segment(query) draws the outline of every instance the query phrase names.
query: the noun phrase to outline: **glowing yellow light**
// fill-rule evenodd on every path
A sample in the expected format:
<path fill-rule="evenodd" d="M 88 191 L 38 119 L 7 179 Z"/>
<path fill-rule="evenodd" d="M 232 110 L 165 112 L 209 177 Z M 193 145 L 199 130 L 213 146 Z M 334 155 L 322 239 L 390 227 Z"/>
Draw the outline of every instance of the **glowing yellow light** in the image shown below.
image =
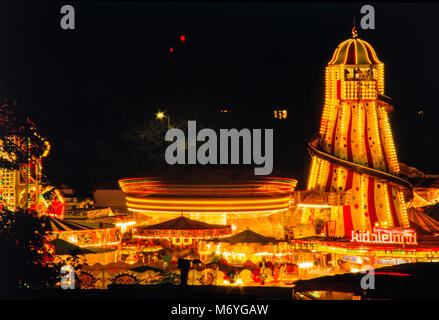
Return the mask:
<path fill-rule="evenodd" d="M 237 214 L 241 215 L 246 214 L 258 216 L 260 216 L 264 214 L 269 215 L 273 213 L 286 211 L 288 209 L 278 209 L 274 210 L 263 210 L 243 211 L 231 211 L 226 213 L 231 214 Z M 157 210 L 137 209 L 132 208 L 128 208 L 129 211 L 143 213 L 154 213 L 167 214 L 174 215 L 182 212 L 180 211 L 175 211 Z"/>
<path fill-rule="evenodd" d="M 118 227 L 120 227 L 122 232 L 126 232 L 128 226 L 131 226 L 136 224 L 136 221 L 130 221 L 128 222 L 121 222 L 114 224 Z"/>
<path fill-rule="evenodd" d="M 244 200 L 225 200 L 221 199 L 217 200 L 180 200 L 150 199 L 140 198 L 126 197 L 127 201 L 137 202 L 144 203 L 155 203 L 178 204 L 197 204 L 201 205 L 208 204 L 242 204 L 263 203 L 284 202 L 288 201 L 292 198 L 288 196 L 288 197 L 277 198 L 273 199 L 266 199 Z"/>
<path fill-rule="evenodd" d="M 308 190 L 314 188 L 316 183 L 317 173 L 317 157 L 313 155 L 312 160 L 311 171 L 307 188 Z"/>
<path fill-rule="evenodd" d="M 160 119 L 164 118 L 165 116 L 166 115 L 162 112 L 158 112 L 156 115 L 157 118 Z"/>
<path fill-rule="evenodd" d="M 400 191 L 398 191 L 398 195 L 399 197 L 400 203 L 402 210 L 402 216 L 403 224 L 404 228 L 409 228 L 410 226 L 410 224 L 407 212 L 407 208 L 405 202 L 403 193 Z"/>
<path fill-rule="evenodd" d="M 363 175 L 360 175 L 360 181 L 361 199 L 361 230 L 364 232 L 366 229 L 366 220 L 365 213 L 364 209 L 366 201 L 365 197 L 366 195 L 364 178 Z"/>
<path fill-rule="evenodd" d="M 140 208 L 149 209 L 160 209 L 158 210 L 167 209 L 173 209 L 179 211 L 191 210 L 194 211 L 207 211 L 205 210 L 214 211 L 223 211 L 225 210 L 230 211 L 249 210 L 272 209 L 279 209 L 282 207 L 288 206 L 288 204 L 283 204 L 283 203 L 275 205 L 259 206 L 237 206 L 233 207 L 215 206 L 158 206 L 143 204 L 127 203 L 128 207 Z"/>
<path fill-rule="evenodd" d="M 152 236 L 134 235 L 133 234 L 133 238 L 144 239 L 160 239 L 179 238 L 183 238 L 179 236 L 177 236 L 173 237 L 172 235 L 156 236 L 157 235 Z M 210 239 L 214 236 L 208 235 L 210 236 L 193 236 L 187 238 L 194 239 Z M 222 238 L 230 236 L 230 234 L 226 234 L 222 235 L 215 235 L 215 238 Z"/>
<path fill-rule="evenodd" d="M 383 194 L 385 201 L 386 211 L 387 215 L 387 219 L 389 223 L 389 226 L 394 226 L 392 217 L 391 212 L 390 204 L 389 199 L 388 188 L 386 183 L 384 183 L 382 184 L 383 190 Z"/>
<path fill-rule="evenodd" d="M 303 269 L 310 268 L 314 265 L 313 264 L 312 262 L 301 262 L 303 263 L 298 263 L 299 268 L 305 268 Z"/>
<path fill-rule="evenodd" d="M 318 208 L 330 208 L 333 206 L 327 205 L 311 204 L 298 204 L 299 207 L 303 207 Z"/>

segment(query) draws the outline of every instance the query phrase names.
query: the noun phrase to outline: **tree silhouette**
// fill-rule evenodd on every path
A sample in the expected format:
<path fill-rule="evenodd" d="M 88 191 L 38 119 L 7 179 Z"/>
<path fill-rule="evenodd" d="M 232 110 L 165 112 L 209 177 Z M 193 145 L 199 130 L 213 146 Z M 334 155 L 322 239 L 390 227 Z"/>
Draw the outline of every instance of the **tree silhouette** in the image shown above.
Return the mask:
<path fill-rule="evenodd" d="M 138 125 L 126 132 L 124 136 L 126 142 L 132 151 L 129 160 L 134 163 L 137 169 L 157 169 L 167 166 L 164 158 L 166 149 L 170 142 L 165 141 L 165 135 L 167 131 L 167 119 L 157 119 L 154 117 L 144 124 Z M 205 128 L 210 128 L 215 130 L 224 126 L 224 119 L 220 117 L 218 109 L 214 111 L 205 109 L 199 109 L 188 106 L 170 109 L 164 113 L 170 117 L 170 128 L 176 128 L 180 129 L 187 135 L 187 125 L 188 120 L 196 120 L 197 131 Z"/>
<path fill-rule="evenodd" d="M 7 210 L 0 211 L 0 257 L 0 295 L 3 296 L 14 292 L 18 289 L 38 289 L 51 287 L 57 283 L 60 279 L 59 266 L 54 262 L 54 258 L 46 242 L 47 228 L 43 219 L 39 217 L 37 212 L 18 209 L 14 212 Z"/>
<path fill-rule="evenodd" d="M 25 114 L 22 108 L 18 107 L 14 100 L 4 99 L 0 105 L 0 143 L 1 149 L 0 164 L 0 168 L 4 168 L 12 170 L 18 169 L 19 165 L 28 161 L 29 154 L 36 158 L 40 158 L 48 147 L 48 143 L 47 140 L 39 136 L 36 130 L 36 126 Z M 30 149 L 26 148 L 30 144 Z M 28 140 L 29 144 L 25 141 Z"/>
<path fill-rule="evenodd" d="M 21 208 L 14 212 L 7 209 L 1 204 L 0 211 L 0 295 L 13 294 L 19 288 L 33 289 L 49 287 L 60 281 L 59 266 L 54 262 L 54 258 L 50 252 L 45 238 L 47 234 L 46 226 L 43 220 L 39 217 L 37 212 Z M 34 159 L 40 158 L 49 147 L 48 142 L 37 133 L 35 124 L 29 120 L 23 109 L 19 108 L 13 100 L 4 99 L 0 104 L 0 168 L 10 170 L 19 169 L 21 164 L 27 163 L 30 157 Z"/>

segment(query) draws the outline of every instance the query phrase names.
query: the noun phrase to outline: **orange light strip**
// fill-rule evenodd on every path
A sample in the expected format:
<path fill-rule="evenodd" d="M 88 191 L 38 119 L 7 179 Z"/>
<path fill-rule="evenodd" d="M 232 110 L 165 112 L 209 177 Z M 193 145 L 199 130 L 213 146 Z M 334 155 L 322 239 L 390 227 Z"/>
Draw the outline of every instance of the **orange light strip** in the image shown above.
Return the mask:
<path fill-rule="evenodd" d="M 355 64 L 358 64 L 357 47 L 357 42 L 358 42 L 357 40 L 353 40 L 354 44 L 354 50 Z"/>
<path fill-rule="evenodd" d="M 365 183 L 363 175 L 360 175 L 360 181 L 361 199 L 361 209 L 360 207 L 361 213 L 361 231 L 365 232 L 366 230 L 366 223 L 365 210 L 364 208 L 366 204 L 366 196 Z"/>
<path fill-rule="evenodd" d="M 375 134 L 376 144 L 376 148 L 378 152 L 378 158 L 381 159 L 382 159 L 383 155 L 382 152 L 382 148 L 380 136 L 379 131 L 378 118 L 377 114 L 378 112 L 377 107 L 375 101 L 373 101 L 371 107 L 372 112 L 373 116 L 373 122 Z M 385 171 L 385 166 L 384 164 L 379 167 L 381 169 L 379 170 Z"/>
<path fill-rule="evenodd" d="M 402 191 L 397 191 L 398 193 L 399 198 L 400 202 L 400 205 L 402 209 L 402 217 L 404 228 L 409 228 L 410 226 L 410 224 L 408 216 L 407 209 Z"/>
<path fill-rule="evenodd" d="M 304 207 L 317 208 L 331 208 L 334 207 L 330 205 L 326 205 L 312 204 L 299 204 L 296 206 L 300 207 Z"/>
<path fill-rule="evenodd" d="M 377 66 L 377 74 L 378 72 L 377 79 L 378 77 L 377 82 L 378 92 L 382 94 L 384 94 L 384 64 L 381 64 Z"/>
<path fill-rule="evenodd" d="M 121 244 L 121 241 L 117 241 L 119 242 L 112 242 L 96 244 L 89 244 L 91 245 L 85 244 L 81 244 L 78 246 L 83 247 L 99 247 L 112 246 L 116 245 Z"/>
<path fill-rule="evenodd" d="M 180 238 L 184 238 L 199 239 L 203 239 L 222 238 L 228 237 L 232 234 L 224 234 L 226 235 L 214 236 L 185 236 L 187 237 L 179 236 L 170 236 L 172 235 L 164 236 L 145 236 L 133 235 L 133 238 L 146 239 L 161 239 Z"/>
<path fill-rule="evenodd" d="M 217 188 L 214 186 L 197 187 L 184 185 L 176 186 L 156 187 L 146 186 L 139 187 L 135 186 L 127 187 L 122 187 L 122 189 L 125 193 L 138 194 L 194 194 L 207 195 L 211 194 L 220 195 L 253 194 L 263 194 L 267 195 L 274 194 L 283 194 L 290 193 L 294 191 L 295 186 L 275 185 L 256 185 L 243 187 Z"/>
<path fill-rule="evenodd" d="M 384 132 L 385 139 L 383 139 L 386 152 L 389 158 L 392 169 L 394 174 L 398 174 L 400 169 L 399 167 L 399 163 L 397 159 L 396 150 L 394 144 L 393 137 L 387 113 L 383 108 L 379 108 L 381 115 L 381 119 L 384 126 Z"/>
<path fill-rule="evenodd" d="M 388 193 L 388 188 L 387 183 L 382 183 L 383 191 L 383 196 L 385 200 L 386 209 L 388 225 L 391 227 L 395 226 L 394 225 L 393 219 L 391 213 L 389 198 Z"/>
<path fill-rule="evenodd" d="M 282 202 L 289 201 L 292 197 L 287 197 L 276 199 L 269 199 L 247 200 L 224 200 L 220 198 L 216 201 L 204 200 L 177 200 L 171 199 L 167 200 L 157 199 L 148 199 L 140 198 L 126 197 L 127 202 L 128 201 L 146 203 L 156 203 L 179 204 L 209 204 L 207 203 L 216 204 L 232 204 L 236 203 L 240 204 L 240 203 L 244 204 L 244 203 L 248 204 L 253 203 L 263 203 Z"/>
<path fill-rule="evenodd" d="M 191 210 L 196 211 L 200 210 L 201 211 L 207 210 L 216 211 L 233 210 L 237 210 L 272 209 L 279 209 L 280 205 L 282 207 L 289 205 L 290 202 L 276 205 L 262 206 L 253 207 L 251 206 L 239 206 L 235 207 L 217 206 L 202 206 L 204 207 L 196 206 L 174 206 L 176 207 L 168 206 L 158 206 L 148 205 L 136 204 L 128 202 L 127 205 L 129 207 L 139 208 L 152 209 L 175 209 L 180 211 Z"/>
<path fill-rule="evenodd" d="M 364 107 L 360 101 L 357 106 L 358 117 L 357 120 L 358 120 L 357 125 L 358 138 L 357 139 L 359 147 L 359 155 L 361 160 L 360 160 L 356 162 L 362 163 L 363 161 L 363 146 L 364 142 L 363 135 L 363 128 L 364 122 L 363 124 L 362 110 Z"/>
<path fill-rule="evenodd" d="M 309 180 L 307 188 L 309 190 L 315 187 L 316 180 L 317 176 L 317 158 L 318 157 L 314 156 L 312 158 L 311 172 L 310 173 Z"/>
<path fill-rule="evenodd" d="M 229 211 L 225 213 L 229 214 L 239 214 L 237 215 L 248 214 L 258 215 L 265 214 L 269 214 L 286 211 L 288 209 L 286 208 L 284 209 L 268 210 L 264 210 L 258 211 L 260 210 L 246 211 Z M 171 214 L 173 215 L 181 213 L 183 211 L 175 211 L 155 210 L 145 210 L 140 209 L 128 208 L 129 211 L 143 213 L 151 213 L 158 214 L 156 213 L 165 214 Z M 213 213 L 211 212 L 196 212 L 200 214 L 204 214 L 208 215 Z"/>
<path fill-rule="evenodd" d="M 328 166 L 329 164 L 328 162 L 320 158 L 319 159 L 319 170 L 318 177 L 317 188 L 322 188 L 323 186 L 324 173 L 325 171 L 325 166 Z"/>
<path fill-rule="evenodd" d="M 324 135 L 326 127 L 328 121 L 328 117 L 329 109 L 331 105 L 330 86 L 329 78 L 330 76 L 329 71 L 330 73 L 330 69 L 327 67 L 325 70 L 325 81 L 326 85 L 325 90 L 325 100 L 320 126 L 320 131 L 319 131 L 321 136 L 324 137 Z"/>
<path fill-rule="evenodd" d="M 340 151 L 343 150 L 343 144 L 346 142 L 344 141 L 345 135 L 345 125 L 346 107 L 347 109 L 346 103 L 341 103 L 340 108 L 341 106 L 341 113 L 340 132 L 340 138 L 338 143 L 339 145 L 339 149 Z"/>

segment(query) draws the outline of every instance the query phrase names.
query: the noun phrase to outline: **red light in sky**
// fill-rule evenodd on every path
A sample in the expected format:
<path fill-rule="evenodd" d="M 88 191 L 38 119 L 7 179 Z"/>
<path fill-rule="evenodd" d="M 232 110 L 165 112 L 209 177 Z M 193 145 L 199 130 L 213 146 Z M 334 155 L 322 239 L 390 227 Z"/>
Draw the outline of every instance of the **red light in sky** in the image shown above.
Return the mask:
<path fill-rule="evenodd" d="M 169 51 L 170 52 L 172 53 L 174 50 L 173 48 L 170 48 Z"/>
<path fill-rule="evenodd" d="M 184 42 L 186 38 L 185 35 L 181 35 L 180 38 L 181 41 Z"/>

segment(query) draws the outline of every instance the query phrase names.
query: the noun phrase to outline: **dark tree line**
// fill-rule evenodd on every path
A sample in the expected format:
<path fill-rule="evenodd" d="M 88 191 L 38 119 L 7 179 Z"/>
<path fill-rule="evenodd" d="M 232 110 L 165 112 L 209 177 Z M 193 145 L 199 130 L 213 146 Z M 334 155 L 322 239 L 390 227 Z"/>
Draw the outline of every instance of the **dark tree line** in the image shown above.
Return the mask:
<path fill-rule="evenodd" d="M 7 209 L 3 202 L 0 206 L 0 296 L 4 298 L 14 297 L 18 289 L 38 289 L 52 287 L 60 280 L 60 265 L 56 262 L 45 237 L 48 233 L 48 227 L 44 220 L 34 211 L 22 208 L 12 211 Z M 0 105 L 0 141 L 1 145 L 0 168 L 11 170 L 18 169 L 20 165 L 28 161 L 29 156 L 38 159 L 47 148 L 47 143 L 37 133 L 35 124 L 31 122 L 22 109 L 12 100 L 4 99 Z"/>

